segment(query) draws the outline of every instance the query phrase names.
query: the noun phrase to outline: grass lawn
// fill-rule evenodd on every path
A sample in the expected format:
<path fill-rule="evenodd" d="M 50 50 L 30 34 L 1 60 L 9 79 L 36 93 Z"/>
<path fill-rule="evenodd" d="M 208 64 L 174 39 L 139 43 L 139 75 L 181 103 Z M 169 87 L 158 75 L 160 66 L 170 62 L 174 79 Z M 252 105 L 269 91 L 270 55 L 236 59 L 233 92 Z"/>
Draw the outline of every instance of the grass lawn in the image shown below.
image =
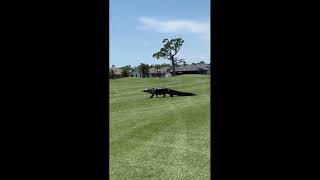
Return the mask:
<path fill-rule="evenodd" d="M 115 180 L 120 179 L 135 179 L 139 180 L 144 179 L 210 179 L 210 169 L 210 76 L 206 75 L 182 75 L 170 78 L 126 78 L 110 80 L 110 139 L 109 170 L 110 178 Z M 153 87 L 166 87 L 181 91 L 191 92 L 198 95 L 182 97 L 177 96 L 171 97 L 167 95 L 165 98 L 160 97 L 149 98 L 150 94 L 142 92 L 141 89 Z"/>

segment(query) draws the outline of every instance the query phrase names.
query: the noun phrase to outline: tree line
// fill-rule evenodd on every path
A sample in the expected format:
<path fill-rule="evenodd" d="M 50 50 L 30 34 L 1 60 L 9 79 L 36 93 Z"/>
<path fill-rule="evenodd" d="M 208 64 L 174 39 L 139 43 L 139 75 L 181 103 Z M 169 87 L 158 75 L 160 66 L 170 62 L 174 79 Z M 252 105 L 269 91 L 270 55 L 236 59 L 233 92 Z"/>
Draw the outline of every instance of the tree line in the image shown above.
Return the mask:
<path fill-rule="evenodd" d="M 150 65 L 143 63 L 142 62 L 139 66 L 133 67 L 130 65 L 125 66 L 118 68 L 122 70 L 122 77 L 128 77 L 130 71 L 138 70 L 141 74 L 142 72 L 143 78 L 149 71 L 149 69 L 154 68 L 157 70 L 159 70 L 164 67 L 170 67 L 170 71 L 172 69 L 173 71 L 172 76 L 176 75 L 175 71 L 175 67 L 181 64 L 186 65 L 188 65 L 187 64 L 184 59 L 177 58 L 177 54 L 180 50 L 184 42 L 185 41 L 181 38 L 177 38 L 169 40 L 167 38 L 162 41 L 163 45 L 164 44 L 162 48 L 157 52 L 152 55 L 153 58 L 160 59 L 164 59 L 169 60 L 171 64 L 165 64 L 167 63 L 160 64 Z M 110 75 L 112 78 L 114 75 L 114 71 L 111 67 L 111 69 L 109 69 Z M 205 63 L 204 61 L 200 61 L 200 63 Z"/>
<path fill-rule="evenodd" d="M 151 65 L 143 63 L 140 63 L 140 65 L 134 67 L 130 65 L 123 66 L 118 68 L 119 70 L 120 68 L 122 72 L 121 73 L 122 77 L 129 77 L 129 72 L 131 71 L 135 71 L 135 70 L 139 72 L 144 76 L 148 73 L 151 68 L 153 68 L 160 71 L 161 68 L 165 67 L 169 67 L 168 70 L 171 70 L 172 68 L 173 67 L 169 64 L 164 63 L 162 64 L 151 64 Z M 113 76 L 114 71 L 111 67 L 110 70 L 110 76 Z M 182 65 L 189 65 L 185 62 L 181 64 L 175 64 L 175 66 Z M 198 62 L 204 64 L 206 63 L 203 61 Z M 191 63 L 194 65 L 197 63 Z"/>
<path fill-rule="evenodd" d="M 129 72 L 137 70 L 138 71 L 144 76 L 148 73 L 151 68 L 155 68 L 155 70 L 159 70 L 164 67 L 170 67 L 170 64 L 162 63 L 164 64 L 151 64 L 151 65 L 143 63 L 140 63 L 140 65 L 134 67 L 130 65 L 122 66 L 124 67 L 120 67 L 117 69 L 121 69 L 122 77 L 129 77 Z M 114 72 L 114 69 L 110 68 L 109 70 L 110 74 L 110 76 L 113 76 Z"/>

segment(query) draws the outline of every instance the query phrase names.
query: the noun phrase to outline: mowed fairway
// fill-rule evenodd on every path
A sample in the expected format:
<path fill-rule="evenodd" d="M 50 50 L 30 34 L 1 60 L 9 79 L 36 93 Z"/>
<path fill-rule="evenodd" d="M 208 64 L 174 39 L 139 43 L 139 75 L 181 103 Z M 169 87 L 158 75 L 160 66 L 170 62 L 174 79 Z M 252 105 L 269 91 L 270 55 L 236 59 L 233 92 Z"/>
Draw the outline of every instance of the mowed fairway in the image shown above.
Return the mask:
<path fill-rule="evenodd" d="M 109 170 L 110 178 L 114 180 L 121 179 L 210 179 L 210 76 L 206 75 L 183 75 L 170 78 L 126 78 L 110 80 L 110 139 Z M 165 98 L 155 96 L 151 99 L 149 94 L 142 92 L 141 89 L 152 87 L 166 87 L 181 91 L 191 92 L 198 95 L 182 97 L 177 96 L 171 97 L 167 95 Z"/>

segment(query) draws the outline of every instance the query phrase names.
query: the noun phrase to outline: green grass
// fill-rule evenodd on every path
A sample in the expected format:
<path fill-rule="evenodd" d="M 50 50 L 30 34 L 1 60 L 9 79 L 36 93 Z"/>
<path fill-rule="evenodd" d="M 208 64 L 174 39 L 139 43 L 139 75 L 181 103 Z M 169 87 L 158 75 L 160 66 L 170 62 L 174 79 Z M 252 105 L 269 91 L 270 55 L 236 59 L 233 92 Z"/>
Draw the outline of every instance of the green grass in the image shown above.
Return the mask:
<path fill-rule="evenodd" d="M 210 76 L 206 75 L 183 75 L 170 78 L 127 78 L 112 80 L 110 82 L 110 139 L 109 170 L 110 178 L 115 180 L 120 179 L 140 180 L 145 179 L 210 179 L 210 169 Z M 191 96 L 181 97 L 177 96 L 171 97 L 167 95 L 165 98 L 159 97 L 149 98 L 151 95 L 143 92 L 140 90 L 152 87 L 166 87 L 181 91 L 193 92 L 198 96 Z"/>

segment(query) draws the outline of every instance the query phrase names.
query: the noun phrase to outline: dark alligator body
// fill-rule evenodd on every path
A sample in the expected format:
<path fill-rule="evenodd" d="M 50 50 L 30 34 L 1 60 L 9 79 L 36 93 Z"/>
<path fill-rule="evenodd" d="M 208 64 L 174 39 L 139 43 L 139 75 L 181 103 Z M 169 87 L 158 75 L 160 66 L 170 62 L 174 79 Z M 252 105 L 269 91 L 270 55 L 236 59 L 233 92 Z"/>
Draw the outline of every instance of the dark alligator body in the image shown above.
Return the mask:
<path fill-rule="evenodd" d="M 163 95 L 163 97 L 165 97 L 167 93 L 168 94 L 172 97 L 175 95 L 180 96 L 194 96 L 195 94 L 187 92 L 182 92 L 167 88 L 152 88 L 148 89 L 145 89 L 141 91 L 146 92 L 152 94 L 150 98 L 154 98 L 153 97 L 155 94 L 157 98 L 158 96 L 159 95 Z"/>

